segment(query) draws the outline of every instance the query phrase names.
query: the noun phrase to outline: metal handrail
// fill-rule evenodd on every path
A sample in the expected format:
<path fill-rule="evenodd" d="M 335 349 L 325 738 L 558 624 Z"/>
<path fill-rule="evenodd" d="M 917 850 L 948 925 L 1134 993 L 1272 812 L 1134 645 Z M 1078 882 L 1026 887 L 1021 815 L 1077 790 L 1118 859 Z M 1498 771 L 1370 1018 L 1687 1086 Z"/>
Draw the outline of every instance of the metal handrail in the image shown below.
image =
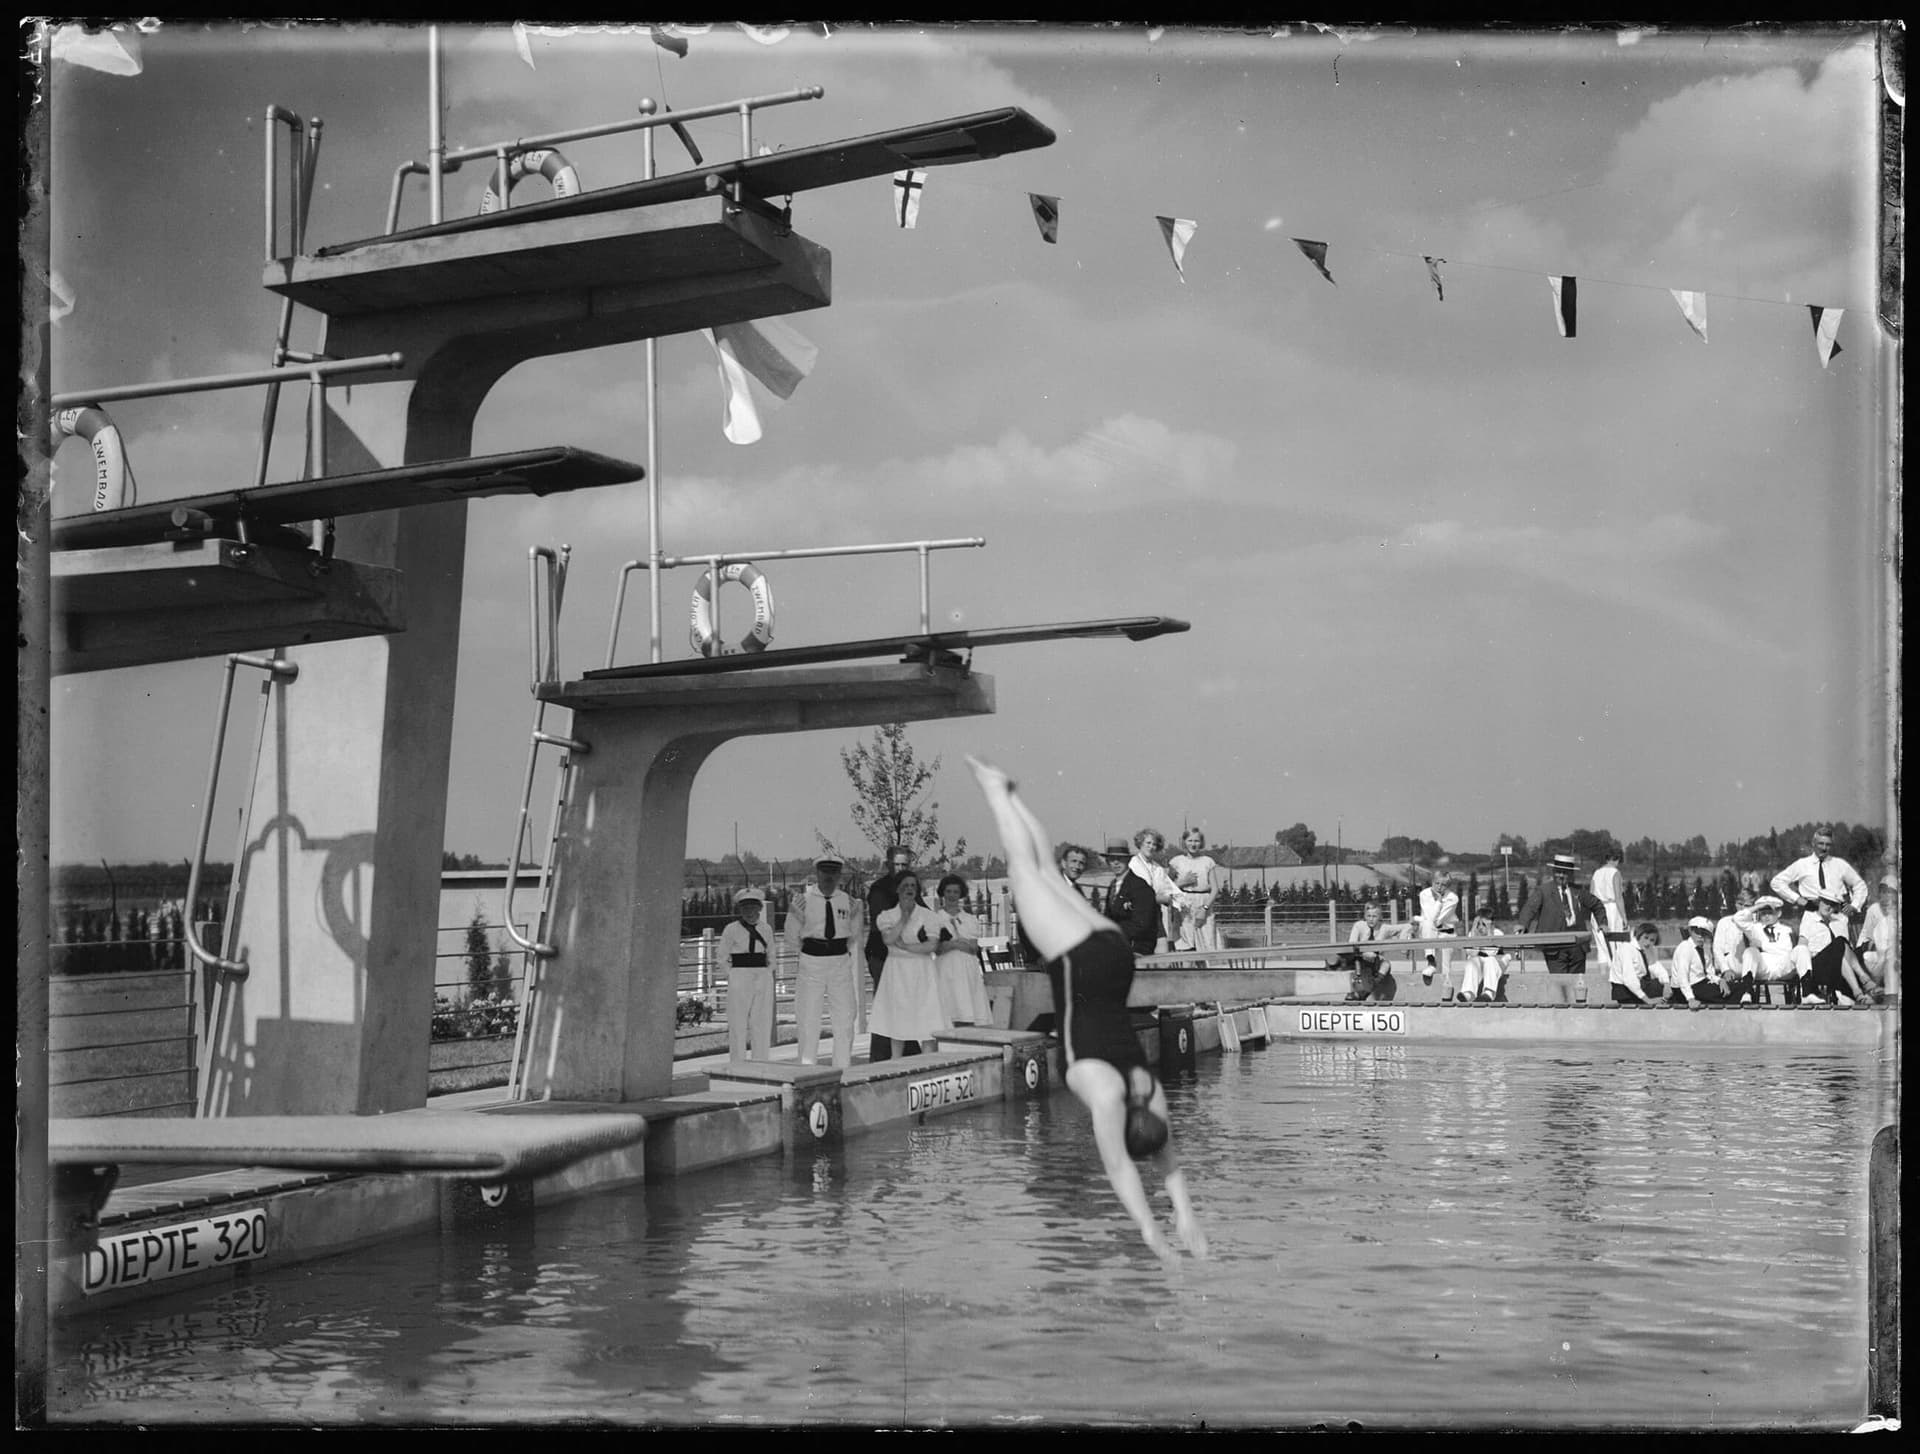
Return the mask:
<path fill-rule="evenodd" d="M 715 640 L 720 636 L 719 573 L 724 565 L 754 561 L 870 555 L 915 552 L 920 558 L 920 630 L 931 631 L 930 578 L 930 552 L 937 550 L 985 547 L 986 541 L 981 537 L 960 538 L 860 545 L 710 553 L 701 555 L 662 556 L 659 563 L 662 568 L 701 564 L 715 576 L 711 623 Z M 605 667 L 613 667 L 628 578 L 634 570 L 652 570 L 650 562 L 634 559 L 625 563 L 619 571 L 607 647 Z M 657 640 L 659 625 L 657 604 L 653 612 L 653 633 Z"/>
<path fill-rule="evenodd" d="M 738 114 L 742 120 L 742 156 L 752 156 L 751 113 L 757 109 L 823 98 L 824 87 L 808 86 L 787 91 L 682 110 L 656 111 L 656 102 L 643 98 L 636 118 L 482 144 L 455 151 L 443 151 L 427 164 L 409 160 L 396 167 L 390 193 L 386 233 L 396 232 L 406 178 L 414 174 L 431 177 L 434 197 L 439 195 L 439 177 L 458 171 L 466 163 L 487 158 L 501 166 L 516 155 L 568 142 L 666 126 L 680 129 L 686 122 L 716 116 Z M 502 208 L 509 206 L 504 186 L 500 190 Z"/>
<path fill-rule="evenodd" d="M 323 124 L 317 116 L 310 121 L 296 192 L 293 229 L 295 254 L 303 253 Z M 255 488 L 265 485 L 279 398 L 280 381 L 267 385 L 254 478 Z M 288 348 L 294 303 L 290 296 L 282 299 L 271 362 L 272 367 L 284 367 L 290 356 Z M 268 202 L 268 262 L 272 262 L 275 239 L 272 219 L 274 189 L 272 124 L 281 108 L 270 106 L 267 112 L 268 152 L 267 188 Z M 316 457 L 310 431 L 307 455 L 310 468 Z M 303 356 L 304 361 L 313 362 L 318 358 Z M 309 431 L 315 426 L 310 412 Z"/>
<path fill-rule="evenodd" d="M 562 545 L 557 553 L 550 547 L 536 546 L 529 548 L 529 635 L 531 676 L 530 691 L 536 691 L 541 684 L 557 680 L 559 657 L 558 623 L 562 605 L 566 572 L 571 550 L 570 545 Z M 547 615 L 543 630 L 540 609 L 540 561 L 548 561 Z"/>
<path fill-rule="evenodd" d="M 304 217 L 301 202 L 302 195 L 310 195 L 311 181 L 309 166 L 313 158 L 304 132 L 305 124 L 296 113 L 270 103 L 266 108 L 263 129 L 265 149 L 264 226 L 266 264 L 277 260 L 278 233 L 277 134 L 274 123 L 286 124 L 290 135 L 290 161 L 295 175 L 290 205 L 289 231 L 295 256 L 302 252 L 304 241 Z M 316 119 L 313 124 L 316 131 L 321 123 Z"/>
<path fill-rule="evenodd" d="M 121 400 L 215 391 L 290 380 L 332 377 L 341 374 L 395 370 L 404 367 L 404 355 L 397 352 L 342 359 L 322 359 L 294 365 L 150 383 L 115 386 L 100 389 L 63 391 L 52 396 L 50 405 L 55 409 Z"/>

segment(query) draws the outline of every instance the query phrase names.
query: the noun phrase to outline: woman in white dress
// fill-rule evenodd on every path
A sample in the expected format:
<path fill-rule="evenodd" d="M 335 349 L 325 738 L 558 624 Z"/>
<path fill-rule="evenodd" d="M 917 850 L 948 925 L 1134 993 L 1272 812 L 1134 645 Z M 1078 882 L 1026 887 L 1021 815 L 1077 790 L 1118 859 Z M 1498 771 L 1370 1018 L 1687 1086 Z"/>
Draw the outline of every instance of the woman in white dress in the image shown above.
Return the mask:
<path fill-rule="evenodd" d="M 1213 950 L 1221 947 L 1218 928 L 1212 912 L 1217 891 L 1214 879 L 1216 861 L 1205 853 L 1205 836 L 1198 828 L 1189 828 L 1183 838 L 1183 852 L 1169 859 L 1168 867 L 1174 883 L 1175 893 L 1170 907 L 1171 935 L 1174 949 Z"/>
<path fill-rule="evenodd" d="M 949 874 L 938 883 L 936 916 L 941 926 L 937 936 L 940 951 L 936 959 L 936 977 L 943 1013 L 950 1025 L 990 1025 L 992 1017 L 984 982 L 984 973 L 979 953 L 981 929 L 977 918 L 964 907 L 969 885 L 960 875 Z"/>
<path fill-rule="evenodd" d="M 879 914 L 875 921 L 887 950 L 887 960 L 868 1015 L 869 1033 L 891 1037 L 898 1055 L 922 1054 L 922 1042 L 951 1027 L 942 1010 L 935 963 L 940 947 L 938 915 L 922 903 L 919 876 L 909 870 L 897 880 L 898 905 Z"/>

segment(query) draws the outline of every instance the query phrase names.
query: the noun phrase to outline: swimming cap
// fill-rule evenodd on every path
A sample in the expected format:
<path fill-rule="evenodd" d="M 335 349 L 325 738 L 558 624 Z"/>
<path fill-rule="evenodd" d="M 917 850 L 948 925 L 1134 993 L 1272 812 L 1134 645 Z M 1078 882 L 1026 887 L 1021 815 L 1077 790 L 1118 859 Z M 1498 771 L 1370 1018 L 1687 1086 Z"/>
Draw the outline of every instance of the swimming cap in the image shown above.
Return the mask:
<path fill-rule="evenodd" d="M 1166 1121 L 1152 1112 L 1147 1106 L 1129 1106 L 1126 1117 L 1124 1137 L 1127 1152 L 1137 1160 L 1151 1156 L 1164 1146 L 1168 1138 L 1169 1129 Z"/>

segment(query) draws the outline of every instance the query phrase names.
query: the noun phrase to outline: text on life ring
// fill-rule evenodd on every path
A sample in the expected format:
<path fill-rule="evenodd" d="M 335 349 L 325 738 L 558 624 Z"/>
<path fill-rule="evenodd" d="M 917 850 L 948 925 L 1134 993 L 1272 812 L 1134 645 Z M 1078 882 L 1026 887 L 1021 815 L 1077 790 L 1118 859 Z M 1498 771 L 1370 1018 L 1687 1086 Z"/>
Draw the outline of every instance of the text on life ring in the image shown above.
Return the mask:
<path fill-rule="evenodd" d="M 549 180 L 556 198 L 576 195 L 581 189 L 577 172 L 558 150 L 543 149 L 513 155 L 508 166 L 508 191 L 523 177 L 537 174 Z M 495 179 L 489 183 L 483 196 L 480 209 L 483 214 L 499 210 L 504 203 L 497 190 L 497 170 Z"/>
<path fill-rule="evenodd" d="M 758 652 L 766 649 L 774 637 L 774 610 L 769 580 L 750 562 L 735 562 L 722 567 L 719 573 L 719 583 L 738 582 L 749 590 L 753 607 L 753 622 L 735 647 L 722 647 L 716 640 L 714 628 L 714 572 L 710 569 L 703 573 L 693 592 L 691 607 L 690 640 L 694 650 L 703 656 Z"/>

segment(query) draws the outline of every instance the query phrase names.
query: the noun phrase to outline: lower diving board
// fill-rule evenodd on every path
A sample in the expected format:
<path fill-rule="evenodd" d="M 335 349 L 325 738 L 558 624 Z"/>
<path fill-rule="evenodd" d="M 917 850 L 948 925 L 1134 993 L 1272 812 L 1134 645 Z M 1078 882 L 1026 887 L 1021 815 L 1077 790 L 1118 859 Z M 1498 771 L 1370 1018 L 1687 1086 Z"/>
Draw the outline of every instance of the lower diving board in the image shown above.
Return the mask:
<path fill-rule="evenodd" d="M 413 1173 L 501 1181 L 524 1179 L 566 1167 L 589 1156 L 634 1145 L 646 1137 L 645 1118 L 625 1112 L 548 1112 L 544 1110 L 521 1113 L 406 1111 L 386 1115 L 257 1116 L 207 1119 L 126 1117 L 59 1118 L 49 1121 L 49 1161 L 56 1166 L 93 1167 L 112 1165 L 227 1165 L 370 1173 Z"/>

